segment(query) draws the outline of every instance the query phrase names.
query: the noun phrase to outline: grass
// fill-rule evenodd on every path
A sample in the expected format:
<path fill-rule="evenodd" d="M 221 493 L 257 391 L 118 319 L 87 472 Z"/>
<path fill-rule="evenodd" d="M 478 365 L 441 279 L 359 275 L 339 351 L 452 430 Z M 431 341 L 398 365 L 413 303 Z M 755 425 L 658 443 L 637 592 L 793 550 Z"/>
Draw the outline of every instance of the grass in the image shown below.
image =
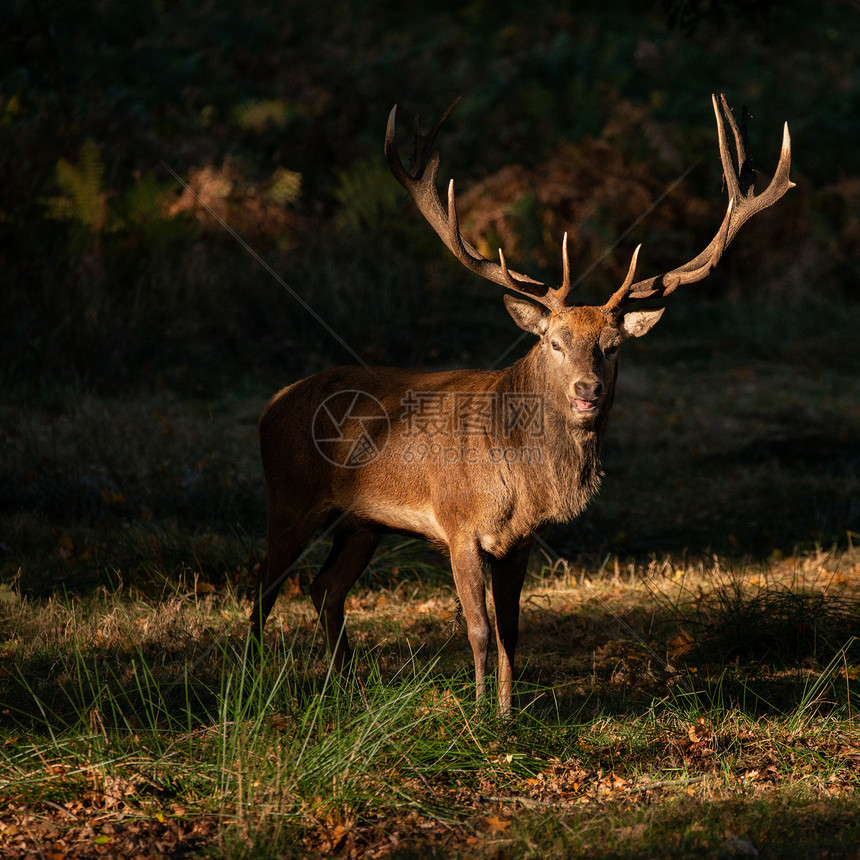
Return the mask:
<path fill-rule="evenodd" d="M 711 664 L 700 656 L 708 638 L 687 625 L 683 608 L 692 594 L 739 580 L 717 570 L 627 568 L 616 573 L 610 563 L 599 576 L 534 572 L 524 597 L 522 667 L 516 719 L 499 724 L 491 710 L 475 712 L 465 633 L 452 633 L 442 620 L 453 604 L 449 590 L 434 585 L 357 591 L 349 609 L 360 657 L 347 678 L 332 675 L 308 599 L 298 596 L 276 607 L 263 660 L 248 658 L 243 637 L 249 602 L 227 588 L 200 594 L 189 586 L 167 592 L 157 604 L 130 593 L 37 601 L 6 593 L 3 609 L 0 838 L 9 857 L 28 850 L 85 851 L 93 833 L 104 851 L 210 852 L 229 857 L 336 855 L 409 856 L 418 851 L 450 856 L 535 856 L 722 856 L 747 842 L 768 856 L 850 856 L 855 844 L 860 755 L 857 745 L 857 641 L 847 640 L 827 664 L 806 652 L 802 661 L 772 666 L 765 650 L 748 662 Z M 829 599 L 822 580 L 856 593 L 860 556 L 847 550 L 793 558 L 758 577 L 793 577 Z M 822 819 L 830 826 L 825 837 L 811 825 Z"/>

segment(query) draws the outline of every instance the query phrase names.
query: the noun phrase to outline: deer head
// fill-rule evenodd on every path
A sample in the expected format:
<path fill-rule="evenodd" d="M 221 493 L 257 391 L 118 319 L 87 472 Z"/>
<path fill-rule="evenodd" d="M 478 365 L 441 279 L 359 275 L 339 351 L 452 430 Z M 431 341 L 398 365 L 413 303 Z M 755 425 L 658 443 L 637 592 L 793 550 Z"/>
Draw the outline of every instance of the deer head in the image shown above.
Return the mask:
<path fill-rule="evenodd" d="M 534 354 L 534 362 L 550 385 L 546 387 L 557 394 L 556 404 L 576 427 L 592 427 L 599 417 L 605 419 L 612 402 L 617 372 L 617 353 L 624 339 L 645 335 L 662 316 L 664 309 L 630 310 L 624 313 L 613 313 L 602 307 L 583 305 L 570 306 L 555 298 L 569 291 L 567 256 L 567 238 L 565 234 L 563 251 L 566 279 L 562 287 L 546 292 L 549 298 L 531 297 L 527 298 L 506 294 L 504 300 L 507 310 L 520 328 L 541 338 Z"/>

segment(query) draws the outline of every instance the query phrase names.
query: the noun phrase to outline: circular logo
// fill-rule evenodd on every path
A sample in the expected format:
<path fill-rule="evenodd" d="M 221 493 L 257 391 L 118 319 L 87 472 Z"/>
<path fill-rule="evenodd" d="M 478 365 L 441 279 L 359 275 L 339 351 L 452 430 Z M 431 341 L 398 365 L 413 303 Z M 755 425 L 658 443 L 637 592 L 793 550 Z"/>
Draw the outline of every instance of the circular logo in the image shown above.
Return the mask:
<path fill-rule="evenodd" d="M 334 465 L 346 468 L 358 468 L 371 462 L 377 458 L 388 441 L 390 433 L 390 421 L 382 403 L 372 395 L 359 390 L 343 390 L 329 396 L 317 407 L 312 424 L 312 432 L 315 445 L 321 456 Z"/>

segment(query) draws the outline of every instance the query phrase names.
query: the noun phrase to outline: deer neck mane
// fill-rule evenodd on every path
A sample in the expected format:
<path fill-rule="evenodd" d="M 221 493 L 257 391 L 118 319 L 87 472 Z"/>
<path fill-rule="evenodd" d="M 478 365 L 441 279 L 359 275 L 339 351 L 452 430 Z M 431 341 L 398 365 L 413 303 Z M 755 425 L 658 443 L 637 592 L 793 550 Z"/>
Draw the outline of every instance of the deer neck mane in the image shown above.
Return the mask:
<path fill-rule="evenodd" d="M 573 419 L 564 395 L 555 388 L 545 363 L 545 356 L 538 349 L 534 349 L 509 368 L 504 380 L 505 388 L 513 394 L 538 395 L 543 406 L 542 437 L 536 438 L 525 433 L 511 439 L 514 444 L 540 446 L 542 455 L 539 462 L 533 463 L 529 481 L 540 486 L 546 500 L 544 517 L 545 521 L 563 522 L 577 516 L 597 491 L 600 483 L 600 444 L 606 424 L 607 414 L 600 415 L 591 427 L 578 426 Z"/>

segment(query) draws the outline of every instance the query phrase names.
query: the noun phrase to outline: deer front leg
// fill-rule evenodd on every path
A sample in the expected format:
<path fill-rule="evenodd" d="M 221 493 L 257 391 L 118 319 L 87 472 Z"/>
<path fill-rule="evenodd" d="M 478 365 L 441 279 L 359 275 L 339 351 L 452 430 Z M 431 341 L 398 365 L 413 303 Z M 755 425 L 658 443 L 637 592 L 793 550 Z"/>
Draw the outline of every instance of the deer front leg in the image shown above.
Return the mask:
<path fill-rule="evenodd" d="M 532 544 L 530 540 L 515 547 L 506 557 L 499 559 L 491 559 L 490 563 L 498 650 L 498 687 L 499 709 L 501 716 L 509 716 L 511 708 L 513 681 L 513 668 L 518 638 L 519 602 Z"/>
<path fill-rule="evenodd" d="M 467 626 L 467 631 L 474 658 L 476 687 L 476 700 L 479 704 L 484 697 L 488 650 L 490 637 L 490 629 L 486 606 L 486 593 L 483 569 L 483 561 L 476 543 L 472 540 L 451 546 L 451 565 L 457 592 Z"/>

